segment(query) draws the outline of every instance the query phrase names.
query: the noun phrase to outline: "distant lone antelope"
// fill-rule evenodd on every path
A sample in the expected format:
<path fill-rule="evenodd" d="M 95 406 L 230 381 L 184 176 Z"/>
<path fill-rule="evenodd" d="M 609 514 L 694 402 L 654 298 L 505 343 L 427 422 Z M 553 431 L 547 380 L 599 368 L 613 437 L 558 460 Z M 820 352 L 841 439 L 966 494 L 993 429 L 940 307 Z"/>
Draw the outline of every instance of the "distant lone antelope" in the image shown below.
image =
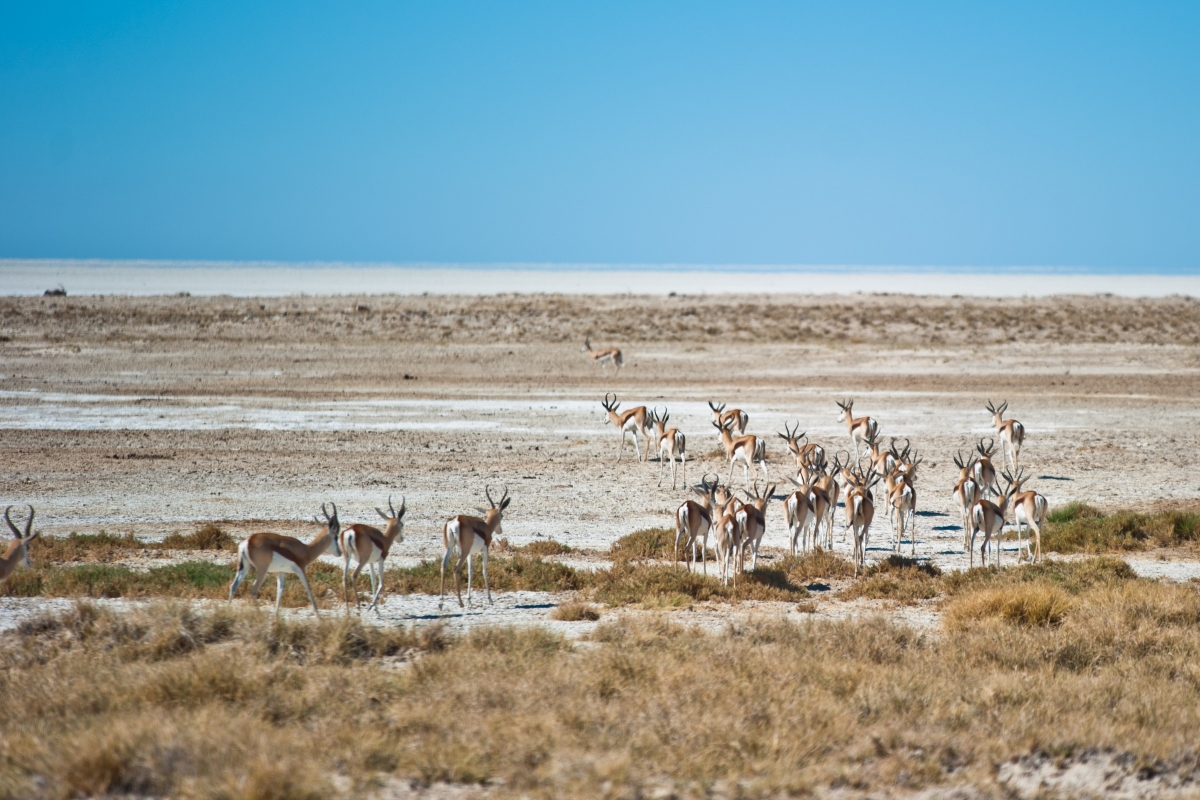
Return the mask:
<path fill-rule="evenodd" d="M 0 558 L 0 581 L 7 579 L 18 567 L 31 568 L 28 552 L 29 545 L 39 534 L 32 531 L 32 524 L 34 517 L 34 508 L 30 505 L 23 536 L 11 519 L 10 514 L 12 506 L 8 506 L 5 511 L 4 518 L 14 537 Z"/>
<path fill-rule="evenodd" d="M 331 517 L 322 503 L 322 512 L 326 521 L 326 529 L 306 544 L 293 537 L 272 533 L 255 533 L 242 542 L 238 551 L 238 570 L 230 588 L 229 596 L 231 603 L 243 579 L 252 567 L 256 573 L 256 579 L 250 591 L 251 598 L 256 598 L 265 579 L 272 573 L 277 574 L 277 591 L 275 614 L 279 612 L 286 574 L 292 573 L 300 580 L 312 604 L 315 614 L 319 617 L 319 610 L 307 579 L 306 569 L 330 548 L 335 556 L 342 556 L 339 538 L 340 526 L 335 503 Z"/>
<path fill-rule="evenodd" d="M 593 361 L 600 364 L 603 371 L 609 363 L 614 364 L 617 375 L 620 369 L 623 365 L 623 360 L 622 351 L 618 348 L 610 348 L 593 350 L 590 345 L 590 336 L 585 339 L 585 343 L 581 350 L 593 359 Z"/>

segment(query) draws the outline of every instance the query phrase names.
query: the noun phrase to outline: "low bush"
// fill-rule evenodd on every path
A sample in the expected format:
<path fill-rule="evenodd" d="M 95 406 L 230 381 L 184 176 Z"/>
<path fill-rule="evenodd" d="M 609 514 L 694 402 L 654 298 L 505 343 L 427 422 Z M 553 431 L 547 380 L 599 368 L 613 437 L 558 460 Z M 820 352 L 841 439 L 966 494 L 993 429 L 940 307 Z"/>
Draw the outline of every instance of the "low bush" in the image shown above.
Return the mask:
<path fill-rule="evenodd" d="M 862 577 L 838 594 L 841 599 L 865 598 L 870 599 L 887 599 L 909 604 L 936 597 L 943 591 L 941 571 L 933 564 L 894 554 L 869 566 Z"/>
<path fill-rule="evenodd" d="M 558 605 L 551 613 L 551 618 L 560 621 L 596 621 L 600 619 L 600 610 L 587 602 L 573 601 Z"/>
<path fill-rule="evenodd" d="M 148 541 L 136 538 L 131 532 L 121 537 L 103 532 L 96 534 L 71 534 L 67 536 L 42 536 L 35 540 L 30 548 L 30 559 L 35 562 L 43 561 L 56 562 L 105 561 L 128 557 L 132 551 L 197 550 L 235 551 L 239 542 L 214 523 L 207 523 L 192 533 L 173 533 L 158 541 Z"/>
<path fill-rule="evenodd" d="M 1146 513 L 1127 511 L 1104 514 L 1082 503 L 1072 503 L 1048 513 L 1046 526 L 1042 533 L 1042 548 L 1044 552 L 1079 553 L 1128 552 L 1157 547 L 1174 547 L 1197 542 L 1200 538 L 1200 513 L 1175 510 Z"/>

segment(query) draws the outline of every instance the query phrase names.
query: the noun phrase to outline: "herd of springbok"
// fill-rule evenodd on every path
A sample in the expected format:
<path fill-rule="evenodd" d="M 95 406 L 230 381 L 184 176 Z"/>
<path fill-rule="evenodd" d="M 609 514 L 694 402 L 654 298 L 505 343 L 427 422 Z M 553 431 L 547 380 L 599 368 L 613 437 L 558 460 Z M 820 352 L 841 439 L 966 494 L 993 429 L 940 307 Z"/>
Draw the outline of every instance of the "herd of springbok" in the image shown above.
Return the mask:
<path fill-rule="evenodd" d="M 906 534 L 914 555 L 918 466 L 923 462 L 906 439 L 902 448 L 893 437 L 885 448 L 875 419 L 854 416 L 852 399 L 836 403 L 854 450 L 839 450 L 830 461 L 824 446 L 808 440 L 798 423 L 779 433 L 794 461 L 796 473 L 785 478 L 795 488 L 782 499 L 791 555 L 834 546 L 835 509 L 841 503 L 845 513 L 841 539 L 851 536 L 856 576 L 865 566 L 865 554 L 877 504 L 876 489 L 882 483 L 893 547 L 899 553 Z M 713 536 L 722 581 L 726 584 L 744 570 L 747 554 L 754 570 L 766 528 L 766 511 L 778 485 L 770 483 L 765 440 L 747 432 L 749 417 L 745 411 L 710 402 L 713 424 L 730 465 L 727 478 L 705 475 L 699 485 L 688 487 L 694 495 L 676 509 L 675 558 L 690 551 L 692 569 L 698 556 L 706 574 L 708 537 Z M 1025 432 L 1021 422 L 1003 417 L 1008 405 L 987 403 L 1001 446 L 998 454 L 994 439 L 978 441 L 972 454 L 953 457 L 961 473 L 952 491 L 963 522 L 964 544 L 973 567 L 975 538 L 982 533 L 980 554 L 985 566 L 993 542 L 995 563 L 999 565 L 1000 537 L 1010 511 L 1017 528 L 1020 558 L 1041 559 L 1041 530 L 1048 510 L 1045 496 L 1022 488 L 1026 478 L 1018 463 Z M 239 544 L 236 574 L 229 590 L 230 601 L 251 569 L 257 574 L 249 594 L 254 598 L 270 574 L 277 575 L 276 614 L 281 602 L 285 575 L 295 574 L 318 611 L 305 570 L 328 550 L 342 559 L 344 602 L 360 607 L 356 582 L 365 568 L 371 585 L 371 608 L 377 612 L 387 556 L 393 545 L 403 541 L 404 499 L 397 511 L 388 497 L 388 512 L 375 508 L 386 524 L 383 530 L 360 522 L 342 529 L 335 504 L 331 513 L 322 504 L 323 530 L 309 542 L 274 533 L 255 533 Z M 622 411 L 616 394 L 607 394 L 602 402 L 608 420 L 619 432 L 618 462 L 630 437 L 639 460 L 648 460 L 652 449 L 659 454 L 659 485 L 669 463 L 673 489 L 677 488 L 676 461 L 686 487 L 687 438 L 678 428 L 668 428 L 669 412 L 640 406 Z M 467 568 L 467 604 L 472 603 L 472 555 L 480 554 L 486 599 L 491 602 L 487 570 L 489 550 L 511 499 L 506 491 L 498 502 L 484 489 L 490 506 L 481 516 L 457 515 L 444 523 L 440 595 L 444 603 L 446 570 L 452 559 L 456 595 L 462 607 L 461 572 Z M 6 579 L 19 565 L 28 567 L 34 509 L 30 505 L 23 535 L 11 518 L 11 505 L 3 514 L 14 538 L 0 558 L 0 580 Z M 620 350 L 592 351 L 598 362 L 622 364 Z M 732 489 L 734 471 L 740 461 L 746 486 L 741 500 Z M 759 488 L 757 470 L 762 471 L 763 489 Z M 992 461 L 999 454 L 1000 470 Z"/>
<path fill-rule="evenodd" d="M 830 462 L 824 446 L 808 440 L 798 423 L 778 433 L 793 458 L 796 474 L 785 478 L 795 488 L 782 499 L 791 555 L 807 553 L 811 547 L 833 547 L 836 508 L 841 501 L 844 511 L 843 542 L 848 533 L 852 539 L 855 574 L 865 566 L 865 554 L 876 509 L 876 487 L 882 483 L 893 547 L 898 554 L 906 534 L 913 554 L 916 548 L 917 470 L 922 461 L 907 439 L 901 448 L 894 437 L 884 447 L 876 419 L 854 416 L 852 399 L 836 403 L 854 450 L 839 450 Z M 713 422 L 730 466 L 724 485 L 719 475 L 705 475 L 700 484 L 689 488 L 697 497 L 686 501 L 675 511 L 675 560 L 681 549 L 707 573 L 707 543 L 712 535 L 722 582 L 727 583 L 743 570 L 748 553 L 753 571 L 765 530 L 765 512 L 777 486 L 770 483 L 765 440 L 747 432 L 750 417 L 745 411 L 709 402 Z M 999 565 L 1000 537 L 1010 510 L 1017 529 L 1020 558 L 1041 559 L 1041 530 L 1047 511 L 1047 498 L 1034 491 L 1023 491 L 1024 472 L 1018 465 L 1025 429 L 1019 421 L 1003 419 L 1008 404 L 986 406 L 1001 442 L 999 474 L 991 460 L 997 453 L 994 439 L 978 442 L 975 454 L 965 458 L 960 451 L 953 459 L 961 474 L 952 491 L 962 517 L 965 547 L 973 567 L 976 537 L 982 533 L 981 556 L 986 566 L 990 548 Z M 674 490 L 677 460 L 686 486 L 686 437 L 678 428 L 666 428 L 668 409 L 635 407 L 622 411 L 617 395 L 609 393 L 602 402 L 608 421 L 620 431 L 617 460 L 622 457 L 627 437 L 632 440 L 638 460 L 648 460 L 652 451 L 659 452 L 659 485 L 669 462 Z M 746 486 L 740 499 L 732 489 L 733 474 L 740 461 Z M 764 489 L 759 489 L 757 470 L 761 470 Z M 645 443 L 645 456 L 639 446 L 639 436 Z M 998 475 L 1007 482 L 1002 490 Z"/>

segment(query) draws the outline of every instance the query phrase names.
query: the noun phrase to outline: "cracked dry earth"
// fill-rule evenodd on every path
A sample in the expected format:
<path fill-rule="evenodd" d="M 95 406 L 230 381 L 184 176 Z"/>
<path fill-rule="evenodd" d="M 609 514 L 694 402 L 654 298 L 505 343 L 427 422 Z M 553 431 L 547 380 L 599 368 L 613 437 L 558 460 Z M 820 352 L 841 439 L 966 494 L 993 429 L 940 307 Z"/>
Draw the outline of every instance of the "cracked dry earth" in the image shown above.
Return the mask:
<path fill-rule="evenodd" d="M 1200 305 L 1189 298 L 1143 300 L 1097 297 L 997 300 L 884 296 L 812 297 L 718 296 L 698 297 L 308 297 L 261 299 L 164 297 L 0 298 L 0 501 L 37 506 L 40 530 L 52 535 L 103 531 L 156 538 L 215 520 L 237 537 L 265 529 L 305 536 L 322 501 L 337 501 L 344 522 L 371 521 L 390 493 L 407 497 L 406 540 L 393 550 L 392 563 L 409 564 L 440 556 L 440 526 L 445 517 L 484 505 L 484 485 L 509 487 L 514 499 L 503 533 L 514 545 L 549 536 L 584 552 L 563 558 L 576 566 L 600 565 L 611 541 L 638 528 L 668 526 L 685 491 L 658 484 L 659 464 L 617 457 L 618 434 L 606 421 L 599 402 L 606 392 L 617 392 L 623 406 L 664 405 L 688 438 L 690 481 L 707 471 L 728 475 L 706 401 L 728 402 L 749 412 L 749 431 L 766 437 L 772 479 L 781 479 L 791 463 L 775 433 L 791 420 L 832 451 L 850 446 L 834 399 L 854 397 L 856 412 L 877 418 L 883 435 L 907 438 L 922 455 L 915 551 L 947 570 L 967 566 L 960 521 L 949 494 L 956 472 L 950 457 L 990 433 L 987 399 L 1006 400 L 1028 431 L 1021 461 L 1052 505 L 1080 498 L 1102 508 L 1147 507 L 1200 497 L 1196 396 L 1200 383 Z M 452 625 L 548 622 L 556 598 L 512 596 L 451 619 Z M 1200 576 L 1200 565 L 1187 552 L 1130 560 L 1141 573 L 1181 580 Z M 435 598 L 388 597 L 383 622 L 440 619 Z M 579 349 L 587 333 L 595 345 L 624 347 L 626 365 L 619 376 L 592 363 Z M 784 553 L 786 530 L 776 503 L 769 508 L 763 557 L 769 561 Z M 693 611 L 717 626 L 729 614 L 788 613 L 786 607 L 747 605 Z M 834 601 L 820 593 L 816 613 L 838 616 L 886 606 Z M 0 600 L 0 623 L 8 624 L 44 601 Z M 867 558 L 889 554 L 888 525 L 878 520 Z M 895 610 L 920 625 L 937 621 L 932 610 L 919 606 Z M 148 554 L 129 563 L 161 563 L 160 554 Z"/>

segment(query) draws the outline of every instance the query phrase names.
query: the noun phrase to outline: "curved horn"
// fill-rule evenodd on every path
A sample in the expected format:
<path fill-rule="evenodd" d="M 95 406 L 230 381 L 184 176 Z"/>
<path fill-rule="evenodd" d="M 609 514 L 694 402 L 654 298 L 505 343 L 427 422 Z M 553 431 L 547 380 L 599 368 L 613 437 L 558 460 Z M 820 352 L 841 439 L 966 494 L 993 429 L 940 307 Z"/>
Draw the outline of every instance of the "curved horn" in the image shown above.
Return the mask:
<path fill-rule="evenodd" d="M 25 538 L 29 538 L 31 534 L 32 523 L 34 518 L 35 512 L 33 505 L 28 505 L 29 511 L 29 515 L 25 527 Z"/>
<path fill-rule="evenodd" d="M 1002 415 L 1006 410 L 1008 406 L 1008 401 L 1005 401 L 998 410 L 997 413 Z"/>
<path fill-rule="evenodd" d="M 10 505 L 5 510 L 4 517 L 15 538 L 21 538 L 20 532 L 11 520 L 10 513 L 12 506 Z"/>
<path fill-rule="evenodd" d="M 492 498 L 490 494 L 490 487 L 485 485 L 485 495 L 489 502 L 491 508 L 496 508 L 496 503 Z"/>
<path fill-rule="evenodd" d="M 389 494 L 388 501 L 390 511 L 393 517 L 397 516 L 392 501 L 392 496 L 393 495 Z M 403 498 L 402 503 L 403 505 Z"/>

